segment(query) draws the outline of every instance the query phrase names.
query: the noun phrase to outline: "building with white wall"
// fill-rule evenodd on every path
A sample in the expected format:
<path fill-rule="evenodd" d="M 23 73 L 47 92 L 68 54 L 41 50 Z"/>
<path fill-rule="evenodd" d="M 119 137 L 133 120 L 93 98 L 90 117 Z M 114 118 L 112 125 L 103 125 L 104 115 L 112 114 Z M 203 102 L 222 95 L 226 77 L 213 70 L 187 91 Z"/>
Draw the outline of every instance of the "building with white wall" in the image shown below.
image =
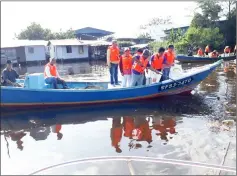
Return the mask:
<path fill-rule="evenodd" d="M 48 52 L 48 48 L 47 43 L 49 42 L 42 40 L 13 40 L 6 43 L 2 43 L 1 46 L 1 55 L 5 55 L 4 56 L 3 60 L 1 57 L 1 64 L 5 64 L 4 61 L 9 59 L 10 60 L 14 63 L 19 62 L 17 63 L 22 63 L 40 61 L 45 61 L 46 59 L 46 55 Z"/>
<path fill-rule="evenodd" d="M 88 46 L 89 48 L 88 44 L 78 40 L 79 39 L 66 39 L 62 40 L 50 40 L 48 44 L 49 48 L 49 53 L 50 57 L 54 57 L 56 59 L 61 59 L 65 60 L 70 59 L 85 59 L 89 57 Z"/>

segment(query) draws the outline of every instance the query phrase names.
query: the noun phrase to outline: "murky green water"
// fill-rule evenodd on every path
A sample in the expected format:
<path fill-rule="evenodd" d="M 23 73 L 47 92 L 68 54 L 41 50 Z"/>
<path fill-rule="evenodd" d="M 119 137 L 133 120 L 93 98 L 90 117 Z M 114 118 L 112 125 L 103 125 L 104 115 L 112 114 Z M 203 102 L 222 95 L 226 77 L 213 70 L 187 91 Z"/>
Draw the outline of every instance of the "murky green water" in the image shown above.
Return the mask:
<path fill-rule="evenodd" d="M 184 160 L 196 162 L 201 162 L 220 165 L 226 152 L 229 142 L 230 144 L 224 164 L 226 166 L 236 167 L 236 128 L 235 124 L 227 126 L 221 124 L 222 120 L 227 120 L 232 119 L 236 122 L 236 75 L 232 72 L 223 73 L 223 66 L 221 66 L 199 85 L 194 95 L 190 96 L 175 96 L 140 102 L 116 104 L 112 105 L 77 108 L 49 109 L 26 112 L 10 112 L 1 114 L 1 174 L 28 174 L 48 166 L 72 160 L 88 157 L 111 156 L 142 156 Z M 75 64 L 59 65 L 58 68 L 65 79 L 76 80 L 89 79 L 104 80 L 108 80 L 108 72 L 104 62 L 92 67 L 89 63 L 73 63 Z M 79 164 L 60 169 L 56 172 L 63 174 L 114 174 L 112 173 L 129 174 L 126 163 L 108 161 L 110 162 L 96 162 L 96 164 Z M 210 169 L 183 166 L 168 166 L 163 164 L 151 163 L 132 163 L 136 173 L 145 174 L 217 174 L 219 173 Z M 37 66 L 20 69 L 23 74 L 26 72 L 30 73 L 43 71 L 43 66 Z M 67 76 L 69 67 L 72 67 L 75 74 Z M 183 65 L 184 69 L 198 65 Z"/>

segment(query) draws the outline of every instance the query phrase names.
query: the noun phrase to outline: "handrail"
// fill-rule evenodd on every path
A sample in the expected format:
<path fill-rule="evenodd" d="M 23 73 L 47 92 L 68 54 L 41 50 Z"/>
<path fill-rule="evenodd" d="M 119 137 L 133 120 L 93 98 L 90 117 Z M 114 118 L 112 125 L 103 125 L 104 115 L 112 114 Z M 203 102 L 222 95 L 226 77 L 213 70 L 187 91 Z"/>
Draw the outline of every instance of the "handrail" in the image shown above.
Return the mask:
<path fill-rule="evenodd" d="M 86 158 L 70 161 L 46 167 L 42 169 L 36 171 L 28 175 L 33 175 L 38 174 L 43 171 L 45 171 L 54 168 L 70 164 L 74 164 L 90 162 L 101 161 L 112 161 L 110 160 L 116 161 L 114 160 L 121 161 L 129 161 L 128 163 L 132 161 L 139 161 L 148 162 L 148 161 L 156 163 L 177 164 L 175 165 L 192 166 L 201 167 L 205 168 L 214 169 L 225 171 L 232 172 L 236 173 L 236 168 L 227 166 L 223 166 L 219 165 L 211 164 L 197 162 L 193 162 L 182 160 L 171 159 L 159 158 L 149 157 L 129 156 L 101 156 L 103 157 L 98 157 Z M 131 167 L 128 164 L 131 173 Z"/>

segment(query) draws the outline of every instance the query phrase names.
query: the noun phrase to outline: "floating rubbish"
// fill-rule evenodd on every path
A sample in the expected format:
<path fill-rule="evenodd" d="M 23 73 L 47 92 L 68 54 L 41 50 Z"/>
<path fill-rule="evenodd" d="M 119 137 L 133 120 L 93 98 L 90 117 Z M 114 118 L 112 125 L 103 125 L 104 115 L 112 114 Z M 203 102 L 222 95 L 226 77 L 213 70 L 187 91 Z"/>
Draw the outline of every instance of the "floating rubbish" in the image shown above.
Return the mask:
<path fill-rule="evenodd" d="M 233 126 L 235 122 L 233 121 L 235 120 L 224 120 L 223 119 L 222 124 L 228 126 Z"/>
<path fill-rule="evenodd" d="M 206 85 L 206 86 L 211 87 L 215 87 L 215 85 L 207 84 Z"/>

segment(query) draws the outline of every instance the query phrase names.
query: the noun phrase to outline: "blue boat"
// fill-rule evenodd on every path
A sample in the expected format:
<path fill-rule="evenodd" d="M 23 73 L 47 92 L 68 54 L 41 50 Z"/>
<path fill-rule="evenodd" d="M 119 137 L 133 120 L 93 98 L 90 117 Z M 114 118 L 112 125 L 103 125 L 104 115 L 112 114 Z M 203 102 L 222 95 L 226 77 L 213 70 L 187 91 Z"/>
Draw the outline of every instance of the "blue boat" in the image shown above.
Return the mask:
<path fill-rule="evenodd" d="M 193 71 L 187 71 L 181 76 L 178 79 L 174 80 L 169 79 L 158 83 L 154 83 L 149 85 L 127 88 L 115 87 L 109 88 L 109 82 L 66 82 L 71 89 L 53 89 L 48 85 L 44 83 L 44 77 L 42 73 L 38 74 L 33 74 L 26 76 L 25 80 L 19 80 L 20 83 L 24 83 L 24 87 L 9 87 L 1 86 L 1 108 L 8 108 L 39 107 L 63 106 L 84 105 L 99 104 L 120 102 L 129 101 L 136 101 L 146 99 L 156 98 L 164 96 L 179 94 L 189 93 L 214 70 L 224 61 L 220 60 L 212 64 L 207 65 L 203 67 L 197 68 Z M 95 88 L 93 89 L 85 89 L 89 87 Z"/>
<path fill-rule="evenodd" d="M 190 56 L 182 55 L 177 55 L 176 59 L 180 62 L 183 63 L 193 63 L 210 62 L 208 63 L 213 62 L 215 62 L 219 60 L 229 61 L 231 60 L 235 60 L 236 58 L 236 56 L 235 55 L 231 56 L 221 57 L 214 58 L 206 57 Z"/>

